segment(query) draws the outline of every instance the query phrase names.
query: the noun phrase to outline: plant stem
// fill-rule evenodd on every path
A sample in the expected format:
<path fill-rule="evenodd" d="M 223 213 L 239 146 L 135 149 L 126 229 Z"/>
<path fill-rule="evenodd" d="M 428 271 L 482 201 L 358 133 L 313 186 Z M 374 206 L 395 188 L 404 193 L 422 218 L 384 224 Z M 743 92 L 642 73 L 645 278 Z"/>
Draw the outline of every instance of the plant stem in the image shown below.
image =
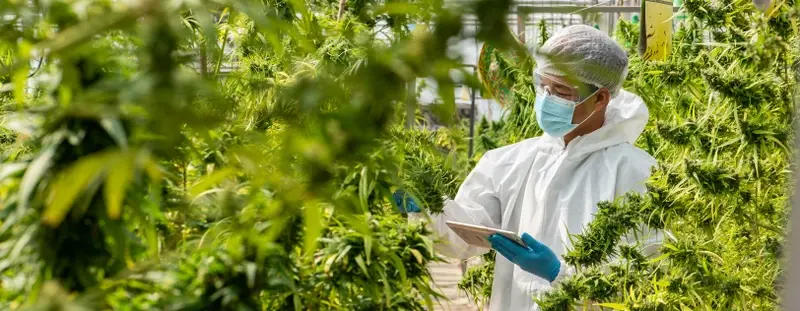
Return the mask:
<path fill-rule="evenodd" d="M 187 164 L 184 160 L 183 165 L 182 173 L 183 181 L 183 185 L 182 185 L 184 194 L 185 193 L 187 193 Z"/>
<path fill-rule="evenodd" d="M 341 18 L 343 15 L 346 4 L 346 0 L 340 0 L 339 3 L 339 7 L 337 17 L 337 21 L 341 20 Z"/>
<path fill-rule="evenodd" d="M 757 220 L 750 217 L 740 217 L 750 223 L 762 228 L 769 230 L 777 234 L 782 235 L 784 234 L 784 230 L 776 226 L 775 226 L 760 222 Z"/>
<path fill-rule="evenodd" d="M 223 32 L 222 41 L 220 47 L 220 53 L 218 57 L 216 62 L 216 66 L 214 70 L 214 74 L 217 75 L 219 74 L 225 53 L 225 46 L 227 42 L 227 38 L 229 34 L 230 28 L 231 27 L 226 27 L 224 34 Z M 226 24 L 230 24 L 230 21 L 232 17 L 232 13 L 229 13 L 225 22 Z"/>
<path fill-rule="evenodd" d="M 200 47 L 199 59 L 200 63 L 200 73 L 202 77 L 206 78 L 208 73 L 207 58 L 207 45 L 203 43 Z"/>

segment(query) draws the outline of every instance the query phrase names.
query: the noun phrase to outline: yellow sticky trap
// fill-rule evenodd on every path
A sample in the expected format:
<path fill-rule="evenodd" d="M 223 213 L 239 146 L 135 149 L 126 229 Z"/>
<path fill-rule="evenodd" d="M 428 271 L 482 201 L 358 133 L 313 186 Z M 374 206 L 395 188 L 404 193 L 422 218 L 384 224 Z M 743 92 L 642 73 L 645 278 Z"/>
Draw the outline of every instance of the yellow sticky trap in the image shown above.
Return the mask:
<path fill-rule="evenodd" d="M 671 1 L 657 0 L 647 0 L 642 3 L 642 14 L 643 18 L 640 24 L 640 40 L 639 53 L 643 60 L 665 60 L 671 51 L 672 33 L 672 23 L 673 5 Z"/>

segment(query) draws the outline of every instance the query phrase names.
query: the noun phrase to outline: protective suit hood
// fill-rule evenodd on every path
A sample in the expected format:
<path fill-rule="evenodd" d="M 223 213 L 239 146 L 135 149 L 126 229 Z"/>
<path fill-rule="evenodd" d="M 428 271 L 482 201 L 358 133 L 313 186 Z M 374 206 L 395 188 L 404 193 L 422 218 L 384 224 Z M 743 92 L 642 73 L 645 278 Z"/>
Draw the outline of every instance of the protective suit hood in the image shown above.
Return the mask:
<path fill-rule="evenodd" d="M 647 123 L 649 116 L 649 112 L 643 100 L 639 96 L 621 89 L 620 93 L 609 102 L 605 114 L 605 121 L 603 126 L 595 131 L 583 136 L 577 137 L 570 143 L 571 157 L 580 157 L 592 152 L 623 143 L 633 144 L 643 131 Z M 564 149 L 564 142 L 563 138 L 557 138 L 544 134 L 542 137 L 542 144 L 557 150 Z"/>

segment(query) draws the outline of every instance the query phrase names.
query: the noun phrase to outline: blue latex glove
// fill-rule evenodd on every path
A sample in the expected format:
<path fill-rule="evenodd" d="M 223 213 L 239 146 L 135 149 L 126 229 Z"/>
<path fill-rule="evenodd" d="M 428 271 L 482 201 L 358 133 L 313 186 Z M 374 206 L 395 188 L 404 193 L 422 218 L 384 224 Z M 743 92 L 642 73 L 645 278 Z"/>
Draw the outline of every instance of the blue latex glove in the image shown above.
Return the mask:
<path fill-rule="evenodd" d="M 552 282 L 557 277 L 561 267 L 561 264 L 557 257 L 550 248 L 536 240 L 527 233 L 523 233 L 522 240 L 527 244 L 526 248 L 509 239 L 499 234 L 493 234 L 488 239 L 494 249 L 510 261 L 519 266 L 523 270 Z"/>
<path fill-rule="evenodd" d="M 396 206 L 401 213 L 418 213 L 422 210 L 418 206 L 417 202 L 409 195 L 405 191 L 401 190 L 396 190 L 392 196 L 396 204 Z"/>

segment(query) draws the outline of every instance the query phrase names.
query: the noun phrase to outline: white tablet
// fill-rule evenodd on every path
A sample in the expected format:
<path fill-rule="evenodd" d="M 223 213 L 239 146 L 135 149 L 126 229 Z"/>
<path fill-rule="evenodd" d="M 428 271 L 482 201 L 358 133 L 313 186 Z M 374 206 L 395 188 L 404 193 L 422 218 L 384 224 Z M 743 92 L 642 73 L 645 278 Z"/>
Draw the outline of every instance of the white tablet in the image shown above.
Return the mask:
<path fill-rule="evenodd" d="M 446 221 L 446 225 L 452 230 L 468 244 L 471 245 L 487 248 L 491 248 L 491 245 L 488 240 L 488 237 L 494 234 L 500 234 L 523 246 L 526 246 L 520 237 L 516 234 L 512 232 L 488 227 L 463 223 L 450 221 Z"/>

